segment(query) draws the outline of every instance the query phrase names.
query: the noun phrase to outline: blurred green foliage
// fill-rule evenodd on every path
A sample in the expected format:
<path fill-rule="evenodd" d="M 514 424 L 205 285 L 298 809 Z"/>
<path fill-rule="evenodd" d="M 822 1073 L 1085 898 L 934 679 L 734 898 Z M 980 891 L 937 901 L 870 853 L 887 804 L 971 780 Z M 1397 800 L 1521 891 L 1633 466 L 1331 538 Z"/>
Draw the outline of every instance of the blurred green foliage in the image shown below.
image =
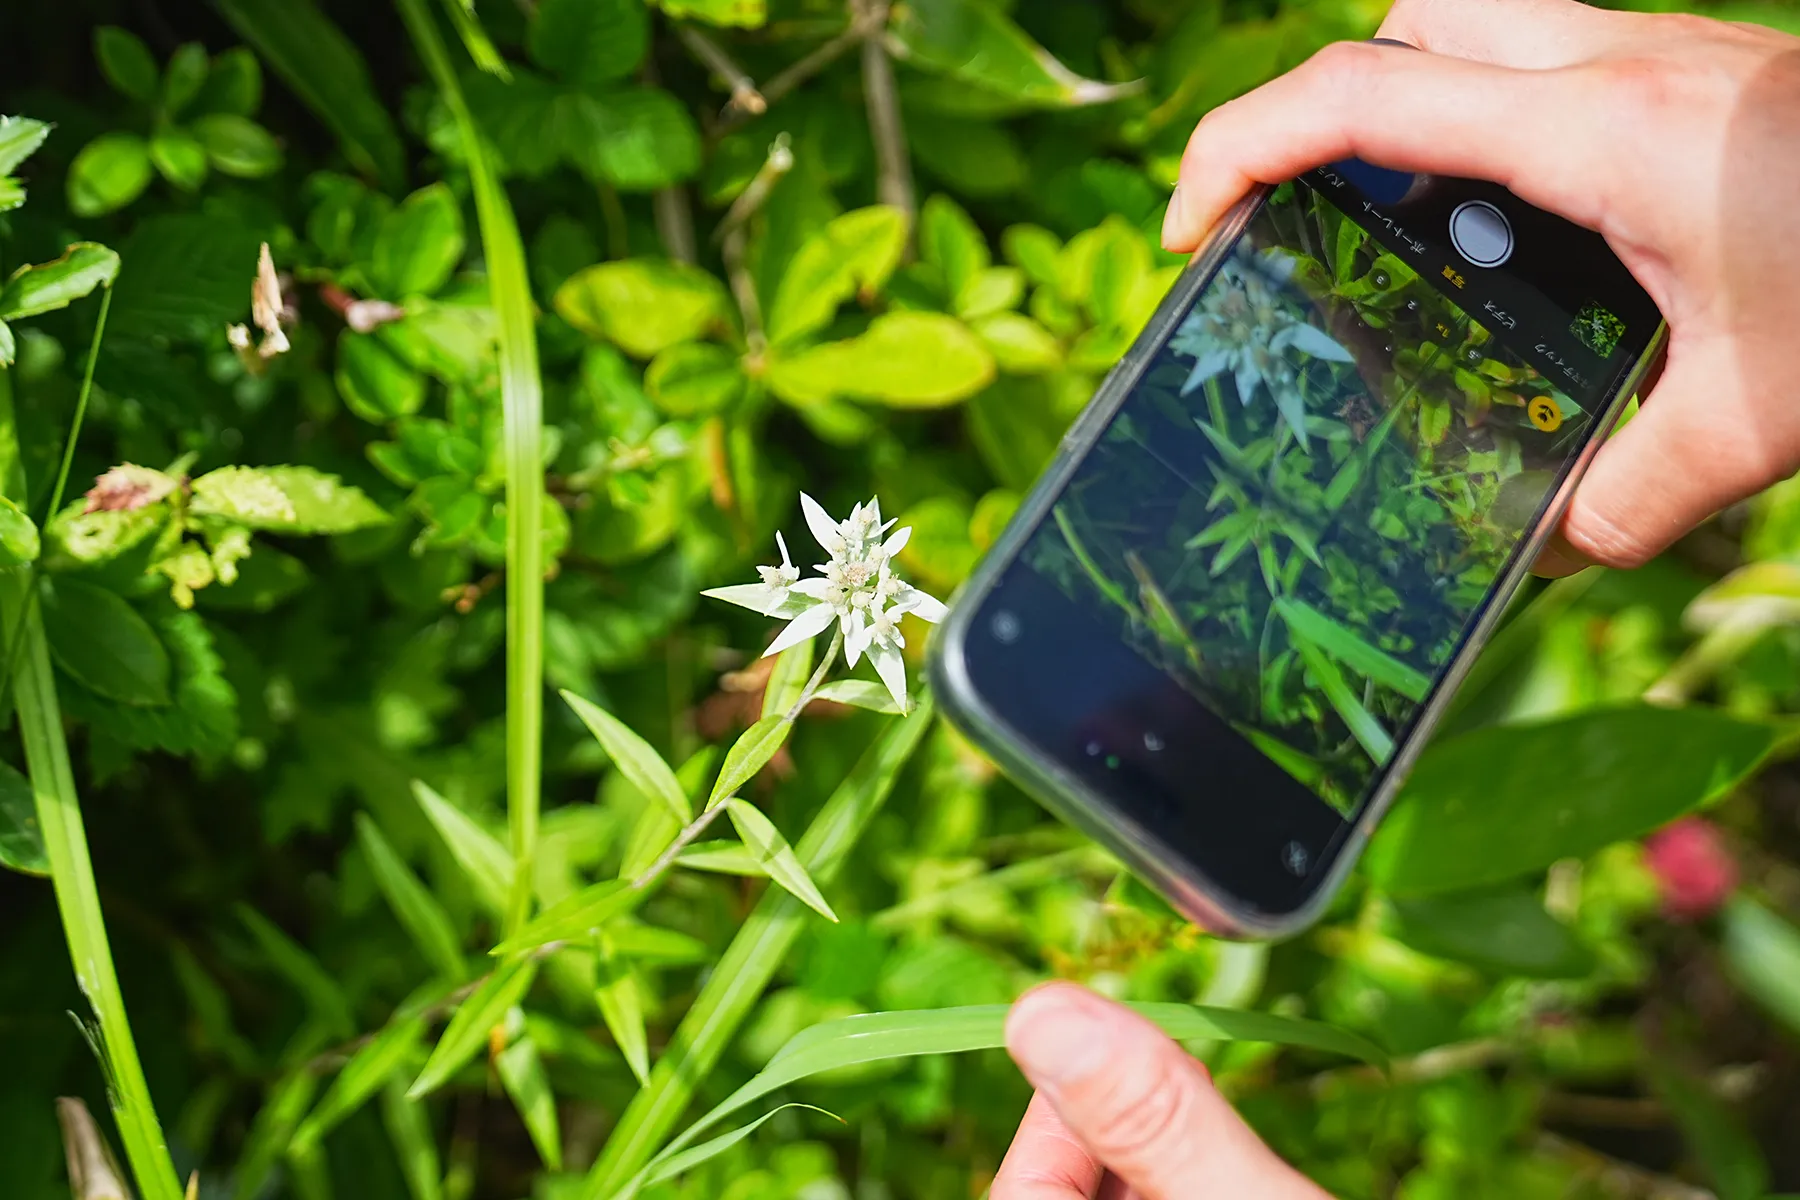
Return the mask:
<path fill-rule="evenodd" d="M 1731 1198 L 1798 1186 L 1800 798 L 1788 760 L 1800 697 L 1800 489 L 1790 483 L 1726 515 L 1647 568 L 1537 587 L 1484 658 L 1368 861 L 1315 932 L 1273 948 L 1209 940 L 1029 801 L 934 719 L 819 704 L 759 739 L 767 762 L 729 810 L 749 849 L 714 827 L 651 890 L 624 893 L 709 797 L 728 746 L 799 697 L 811 662 L 758 660 L 770 622 L 697 600 L 701 588 L 746 579 L 783 528 L 801 556 L 800 486 L 840 513 L 872 492 L 914 532 L 899 564 L 921 588 L 949 595 L 1180 269 L 1154 237 L 1187 133 L 1205 110 L 1381 20 L 1382 0 L 548 0 L 434 6 L 524 236 L 541 364 L 545 679 L 587 706 L 545 702 L 543 822 L 527 890 L 543 911 L 521 930 L 504 924 L 516 872 L 506 833 L 506 436 L 497 350 L 502 333 L 458 119 L 389 9 L 337 0 L 93 3 L 0 11 L 0 111 L 38 120 L 0 124 L 0 267 L 0 375 L 19 449 L 0 519 L 7 569 L 33 572 L 104 906 L 140 1055 L 178 1170 L 206 1197 L 565 1198 L 604 1194 L 808 1031 L 851 1016 L 998 1005 L 1053 974 L 1129 999 L 1242 1010 L 1181 1031 L 1277 1149 L 1343 1197 L 1672 1195 L 1683 1179 Z M 929 1200 L 982 1194 L 1027 1097 L 1004 1056 L 958 1015 L 912 1017 L 903 1058 L 812 1059 L 739 1120 L 793 1100 L 711 1159 L 644 1192 L 658 1200 Z M 8 732 L 0 760 L 0 1196 L 66 1197 L 53 1096 L 81 1095 L 101 1114 L 105 1077 L 66 1011 L 81 1012 L 22 754 Z M 1700 808 L 1737 863 L 1738 895 L 1707 922 L 1664 921 L 1668 882 L 1637 839 Z M 48 513 L 106 283 L 110 306 L 66 504 Z M 1677 6 L 1800 29 L 1792 7 L 1765 0 Z M 1388 1074 L 1341 1058 L 1360 1038 L 1394 1056 Z M 815 884 L 834 924 L 789 894 Z"/>

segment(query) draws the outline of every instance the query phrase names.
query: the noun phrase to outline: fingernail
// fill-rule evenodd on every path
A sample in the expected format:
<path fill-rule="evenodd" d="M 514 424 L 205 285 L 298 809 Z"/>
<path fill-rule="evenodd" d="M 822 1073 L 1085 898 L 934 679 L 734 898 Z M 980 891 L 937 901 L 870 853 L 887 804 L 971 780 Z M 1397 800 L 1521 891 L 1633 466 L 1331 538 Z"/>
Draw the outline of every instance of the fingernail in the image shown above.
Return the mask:
<path fill-rule="evenodd" d="M 1533 574 L 1543 578 L 1552 579 L 1562 578 L 1579 572 L 1591 564 L 1576 554 L 1558 537 L 1549 542 L 1539 553 L 1531 569 Z"/>
<path fill-rule="evenodd" d="M 1179 223 L 1178 219 L 1181 201 L 1181 193 L 1179 183 L 1172 193 L 1166 209 L 1165 218 L 1162 229 L 1161 240 L 1166 249 L 1169 245 L 1172 235 Z"/>
<path fill-rule="evenodd" d="M 1074 987 L 1064 985 L 1041 989 L 1022 998 L 1015 1006 L 1008 1023 L 1008 1048 L 1025 1074 L 1035 1086 L 1050 1088 L 1076 1085 L 1098 1073 L 1113 1056 L 1114 1032 L 1101 1001 Z"/>

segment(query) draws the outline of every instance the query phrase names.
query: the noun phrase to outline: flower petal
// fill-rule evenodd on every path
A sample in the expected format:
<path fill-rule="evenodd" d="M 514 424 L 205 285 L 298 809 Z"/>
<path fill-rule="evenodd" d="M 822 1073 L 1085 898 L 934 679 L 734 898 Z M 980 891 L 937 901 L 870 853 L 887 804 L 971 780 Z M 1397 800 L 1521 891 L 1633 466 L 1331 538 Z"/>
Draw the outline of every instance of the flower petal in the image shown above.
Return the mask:
<path fill-rule="evenodd" d="M 881 551 L 884 556 L 891 557 L 899 553 L 908 542 L 912 533 L 912 526 L 902 528 L 897 531 L 882 544 Z"/>
<path fill-rule="evenodd" d="M 845 634 L 845 651 L 848 666 L 854 668 L 869 645 L 871 638 L 869 627 L 862 613 L 858 611 L 852 613 Z"/>
<path fill-rule="evenodd" d="M 828 605 L 817 604 L 796 616 L 764 652 L 764 657 L 778 654 L 795 645 L 815 637 L 829 627 L 834 617 L 832 609 Z"/>
<path fill-rule="evenodd" d="M 734 585 L 705 590 L 701 595 L 740 606 L 765 615 L 778 615 L 783 598 L 766 585 L 758 583 Z"/>
<path fill-rule="evenodd" d="M 781 564 L 783 568 L 789 568 L 793 566 L 790 556 L 784 537 L 781 531 L 777 530 L 775 535 L 781 554 Z"/>
<path fill-rule="evenodd" d="M 908 587 L 906 597 L 908 611 L 929 623 L 937 624 L 948 614 L 948 607 L 940 601 L 919 589 Z"/>
<path fill-rule="evenodd" d="M 906 666 L 903 655 L 897 648 L 876 645 L 869 650 L 868 655 L 878 674 L 903 713 L 908 711 Z"/>
<path fill-rule="evenodd" d="M 806 522 L 814 537 L 828 554 L 835 554 L 842 548 L 843 540 L 837 525 L 817 502 L 806 493 L 800 493 L 800 500 Z"/>
<path fill-rule="evenodd" d="M 792 585 L 790 590 L 815 600 L 823 600 L 826 591 L 832 586 L 830 579 L 820 576 L 804 578 Z"/>

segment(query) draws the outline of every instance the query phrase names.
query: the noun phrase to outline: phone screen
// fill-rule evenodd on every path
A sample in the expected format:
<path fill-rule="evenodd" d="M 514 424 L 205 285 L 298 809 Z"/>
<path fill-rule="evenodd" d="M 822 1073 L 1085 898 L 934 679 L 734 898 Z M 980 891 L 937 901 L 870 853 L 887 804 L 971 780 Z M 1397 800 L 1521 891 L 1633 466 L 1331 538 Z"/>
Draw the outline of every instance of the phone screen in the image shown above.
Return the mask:
<path fill-rule="evenodd" d="M 1560 486 L 1657 323 L 1638 306 L 1559 302 L 1505 261 L 1552 253 L 1548 244 L 1525 251 L 1519 204 L 1455 208 L 1430 239 L 1407 228 L 1470 194 L 1371 199 L 1383 179 L 1360 164 L 1338 164 L 1275 190 L 1217 272 L 1176 321 L 1009 569 L 1001 599 L 1074 647 L 1104 631 L 1210 715 L 1204 739 L 1175 766 L 1154 721 L 1172 722 L 1170 692 L 1126 721 L 1118 714 L 1058 727 L 1059 756 L 1097 777 L 1134 769 L 1156 786 L 1188 790 L 1168 803 L 1225 806 L 1229 789 L 1243 808 L 1295 808 L 1262 832 L 1290 847 L 1286 873 L 1303 878 L 1323 857 L 1326 842 L 1372 798 L 1386 765 L 1488 604 L 1500 579 Z M 1309 800 L 1278 800 L 1254 785 L 1253 758 L 1273 767 Z M 1136 667 L 1112 665 L 1085 680 L 1096 698 L 1124 674 L 1146 695 Z M 1097 731 L 1122 731 L 1128 747 Z"/>

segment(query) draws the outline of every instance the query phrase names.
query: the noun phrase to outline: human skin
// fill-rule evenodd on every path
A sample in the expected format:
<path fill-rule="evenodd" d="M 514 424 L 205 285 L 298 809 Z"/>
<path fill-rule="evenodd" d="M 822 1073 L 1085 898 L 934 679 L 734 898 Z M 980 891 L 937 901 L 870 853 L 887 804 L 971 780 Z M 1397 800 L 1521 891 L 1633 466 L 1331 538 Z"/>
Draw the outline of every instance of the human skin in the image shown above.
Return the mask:
<path fill-rule="evenodd" d="M 1165 246 L 1186 253 L 1254 184 L 1283 182 L 1317 165 L 1355 156 L 1390 168 L 1498 181 L 1526 201 L 1600 232 L 1664 313 L 1671 329 L 1666 363 L 1637 416 L 1604 446 L 1576 491 L 1558 537 L 1537 563 L 1541 574 L 1566 574 L 1590 564 L 1636 567 L 1718 511 L 1800 471 L 1800 399 L 1789 394 L 1789 347 L 1800 341 L 1800 39 L 1766 29 L 1687 16 L 1615 13 L 1564 0 L 1398 0 L 1379 34 L 1418 49 L 1353 42 L 1330 46 L 1291 73 L 1208 114 L 1191 137 L 1164 229 Z M 1007 1022 L 1008 1048 L 1037 1091 L 993 1186 L 990 1200 L 1297 1200 L 1325 1194 L 1266 1149 L 1213 1087 L 1205 1069 L 1136 1015 L 1069 984 L 1052 984 L 1021 998 Z"/>

